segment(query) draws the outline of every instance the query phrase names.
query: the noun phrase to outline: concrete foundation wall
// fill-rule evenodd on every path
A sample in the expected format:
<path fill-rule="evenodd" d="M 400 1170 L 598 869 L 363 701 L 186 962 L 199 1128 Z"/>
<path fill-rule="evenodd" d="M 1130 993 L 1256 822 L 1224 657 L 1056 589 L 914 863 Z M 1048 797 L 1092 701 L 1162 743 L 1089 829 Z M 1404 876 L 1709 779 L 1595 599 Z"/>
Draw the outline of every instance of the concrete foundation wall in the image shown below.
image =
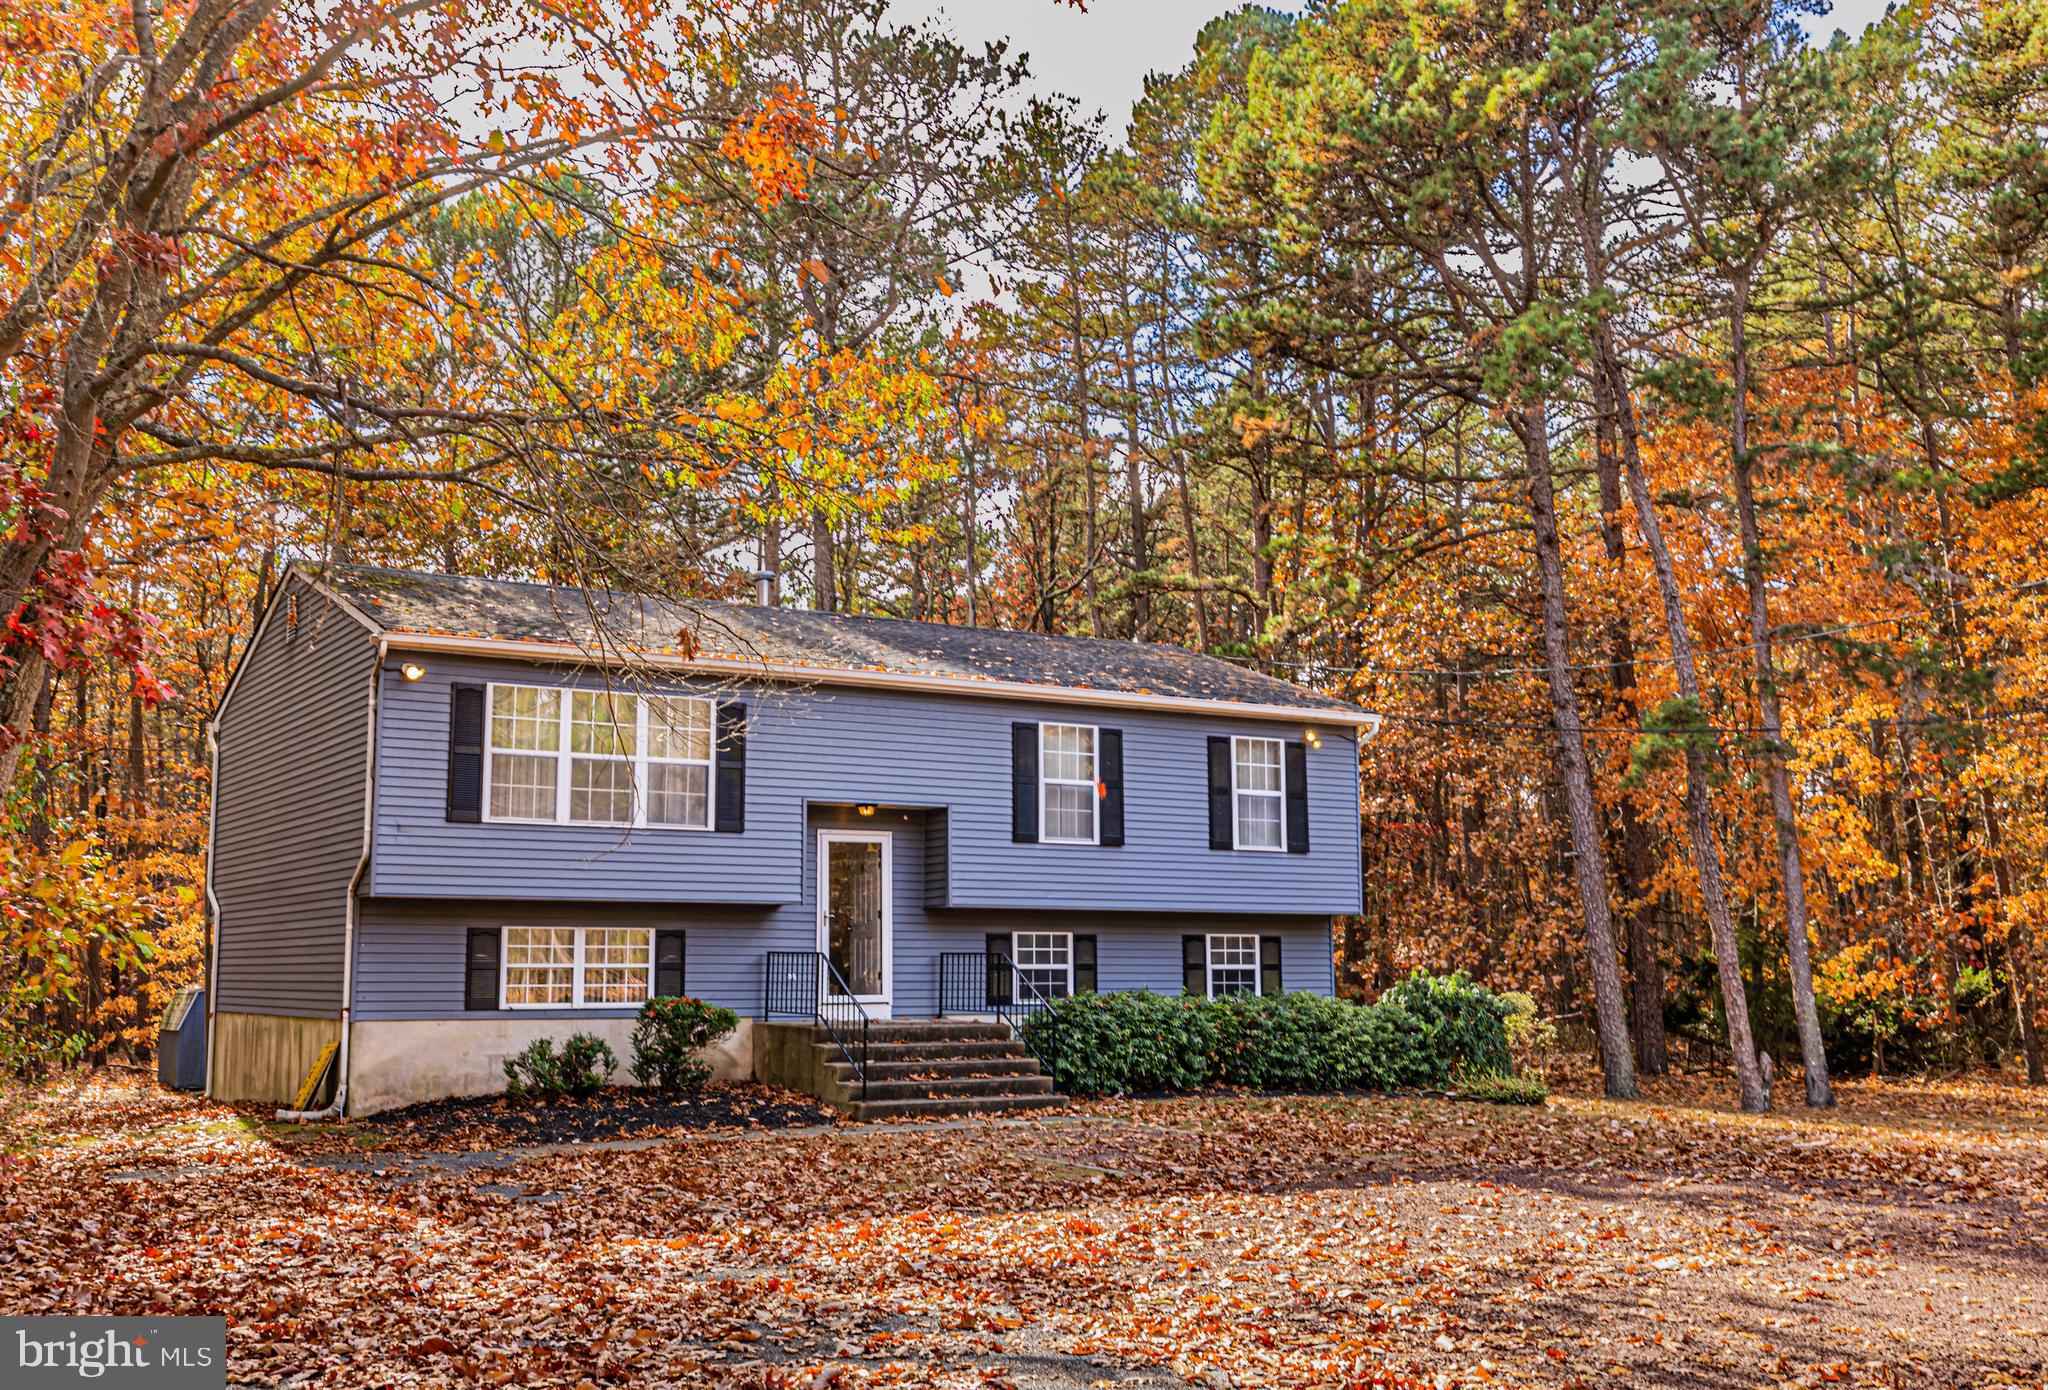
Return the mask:
<path fill-rule="evenodd" d="M 524 1050 L 531 1041 L 545 1037 L 558 1043 L 576 1031 L 593 1034 L 610 1046 L 620 1062 L 612 1083 L 631 1084 L 631 1037 L 635 1020 L 630 1017 L 591 1017 L 571 1022 L 552 1018 L 494 1014 L 476 1018 L 357 1022 L 351 1025 L 349 1115 L 364 1116 L 426 1100 L 500 1093 L 505 1088 L 504 1060 Z M 751 1079 L 754 1059 L 753 1020 L 741 1018 L 735 1031 L 706 1054 L 716 1081 Z"/>
<path fill-rule="evenodd" d="M 223 1010 L 216 1012 L 207 1093 L 215 1100 L 291 1103 L 324 1045 L 339 1039 L 339 1019 L 256 1014 Z"/>
<path fill-rule="evenodd" d="M 817 1044 L 819 1032 L 811 1023 L 763 1023 L 755 1025 L 754 1073 L 757 1080 L 814 1096 L 843 1108 L 849 1098 L 844 1095 Z"/>

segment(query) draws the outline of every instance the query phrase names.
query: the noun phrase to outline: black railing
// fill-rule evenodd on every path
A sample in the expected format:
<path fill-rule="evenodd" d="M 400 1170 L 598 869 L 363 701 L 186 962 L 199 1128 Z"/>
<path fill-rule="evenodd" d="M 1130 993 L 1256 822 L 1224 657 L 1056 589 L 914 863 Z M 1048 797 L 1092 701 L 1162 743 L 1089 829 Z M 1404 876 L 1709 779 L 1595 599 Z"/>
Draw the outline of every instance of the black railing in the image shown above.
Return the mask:
<path fill-rule="evenodd" d="M 764 1018 L 807 1018 L 823 1029 L 857 1077 L 862 1097 L 866 1098 L 871 1019 L 836 968 L 823 953 L 814 951 L 774 951 L 767 953 L 764 977 Z"/>
<path fill-rule="evenodd" d="M 1050 1074 L 1056 1059 L 1057 1033 L 1051 1026 L 1053 1002 L 1003 952 L 942 952 L 939 957 L 940 1014 L 989 1014 L 1008 1025 Z M 1027 1024 L 1043 1016 L 1048 1025 L 1027 1032 Z"/>

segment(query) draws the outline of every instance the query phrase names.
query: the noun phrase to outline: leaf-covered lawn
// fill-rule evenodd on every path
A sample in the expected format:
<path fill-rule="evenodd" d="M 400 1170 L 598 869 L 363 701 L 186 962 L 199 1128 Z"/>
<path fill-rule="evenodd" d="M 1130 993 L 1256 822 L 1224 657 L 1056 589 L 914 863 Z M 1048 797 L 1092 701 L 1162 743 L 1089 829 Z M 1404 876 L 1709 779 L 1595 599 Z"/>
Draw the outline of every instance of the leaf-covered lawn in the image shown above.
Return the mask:
<path fill-rule="evenodd" d="M 1693 1084 L 1672 1081 L 1635 1107 L 1570 1096 L 1533 1111 L 1418 1099 L 1225 1097 L 1080 1106 L 1033 1124 L 733 1135 L 445 1163 L 281 1129 L 148 1089 L 101 1084 L 14 1108 L 0 1228 L 0 1311 L 228 1312 L 235 1381 L 254 1384 L 1123 1385 L 2038 1385 L 2048 1361 L 2048 1102 L 1996 1084 L 1849 1086 L 1837 1114 L 1733 1115 Z"/>

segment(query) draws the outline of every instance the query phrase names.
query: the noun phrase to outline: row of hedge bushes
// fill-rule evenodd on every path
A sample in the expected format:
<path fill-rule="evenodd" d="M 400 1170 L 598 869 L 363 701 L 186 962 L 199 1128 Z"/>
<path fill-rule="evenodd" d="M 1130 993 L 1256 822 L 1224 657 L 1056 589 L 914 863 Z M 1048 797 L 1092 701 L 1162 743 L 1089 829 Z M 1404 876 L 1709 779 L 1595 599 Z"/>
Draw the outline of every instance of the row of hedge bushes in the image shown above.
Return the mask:
<path fill-rule="evenodd" d="M 1208 999 L 1137 992 L 1080 995 L 1055 1001 L 1048 1012 L 1029 1019 L 1025 1036 L 1037 1051 L 1051 1056 L 1058 1088 L 1070 1095 L 1109 1095 L 1185 1091 L 1216 1083 L 1266 1090 L 1444 1089 L 1460 1078 L 1507 1078 L 1513 1075 L 1508 1023 L 1516 1005 L 1462 975 L 1431 977 L 1416 973 L 1367 1005 L 1306 993 Z"/>

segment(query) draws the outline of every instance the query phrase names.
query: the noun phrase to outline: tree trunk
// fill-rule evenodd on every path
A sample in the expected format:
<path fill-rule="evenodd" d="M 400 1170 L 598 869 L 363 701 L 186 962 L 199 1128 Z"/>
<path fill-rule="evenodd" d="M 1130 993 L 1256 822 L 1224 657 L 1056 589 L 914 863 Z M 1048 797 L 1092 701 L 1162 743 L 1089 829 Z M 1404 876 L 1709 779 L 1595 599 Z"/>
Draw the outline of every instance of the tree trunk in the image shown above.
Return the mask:
<path fill-rule="evenodd" d="M 1714 946 L 1728 1035 L 1743 1109 L 1755 1111 L 1769 1110 L 1771 1100 L 1758 1069 L 1741 970 L 1739 943 L 1729 910 L 1712 813 L 1709 783 L 1710 766 L 1705 734 L 1689 730 L 1685 734 L 1686 783 L 1684 797 L 1688 829 L 1703 907 Z M 1641 462 L 1632 407 L 1607 327 L 1596 329 L 1597 370 L 1606 374 L 1620 429 L 1623 465 L 1640 530 L 1652 559 L 1670 640 L 1678 690 L 1702 723 L 1707 720 L 1675 571 Z"/>
<path fill-rule="evenodd" d="M 2017 1020 L 2022 1051 L 2029 1085 L 2040 1086 L 2048 1083 L 2048 1070 L 2044 1070 L 2043 1053 L 2034 1017 L 2033 1003 L 2024 981 L 2024 954 L 2019 945 L 2020 927 L 2015 926 L 2009 934 L 2008 965 L 2007 972 L 2011 997 Z"/>
<path fill-rule="evenodd" d="M 979 563 L 977 553 L 979 498 L 977 488 L 975 443 L 962 419 L 962 525 L 964 556 L 964 581 L 967 626 L 978 626 L 977 582 Z"/>
<path fill-rule="evenodd" d="M 1068 259 L 1068 299 L 1072 355 L 1075 440 L 1083 479 L 1083 587 L 1092 637 L 1104 636 L 1097 564 L 1099 560 L 1099 489 L 1094 460 L 1085 312 L 1077 238 L 1070 213 L 1066 220 Z M 1072 203 L 1063 199 L 1062 208 L 1070 208 Z"/>
<path fill-rule="evenodd" d="M 1750 635 L 1758 689 L 1759 723 L 1763 734 L 1766 782 L 1773 814 L 1785 908 L 1790 984 L 1801 1047 L 1807 1105 L 1823 1108 L 1834 1104 L 1811 971 L 1808 913 L 1803 878 L 1803 863 L 1784 755 L 1783 729 L 1769 619 L 1761 541 L 1753 488 L 1753 463 L 1748 446 L 1746 317 L 1748 290 L 1746 277 L 1737 276 L 1730 320 L 1733 382 L 1730 437 L 1734 487 L 1743 549 Z"/>
<path fill-rule="evenodd" d="M 1562 785 L 1568 814 L 1576 877 L 1585 921 L 1588 968 L 1594 985 L 1596 1027 L 1607 1096 L 1619 1099 L 1634 1098 L 1637 1090 L 1626 1015 L 1627 1007 L 1612 930 L 1608 880 L 1577 694 L 1572 682 L 1562 558 L 1544 406 L 1537 402 L 1524 406 L 1516 422 L 1527 462 L 1527 479 L 1540 584 L 1543 650 Z"/>
<path fill-rule="evenodd" d="M 1617 806 L 1621 832 L 1621 872 L 1623 895 L 1629 901 L 1627 951 L 1631 990 L 1631 1021 L 1638 1072 L 1644 1075 L 1664 1075 L 1668 1070 L 1668 1049 L 1663 1020 L 1663 982 L 1656 906 L 1649 889 L 1654 873 L 1650 829 L 1626 794 Z M 1619 570 L 1626 561 L 1626 534 L 1622 516 L 1622 486 L 1613 395 L 1608 376 L 1596 366 L 1592 380 L 1596 419 L 1596 458 L 1604 551 Z M 1639 715 L 1633 641 L 1628 614 L 1622 613 L 1613 621 L 1609 634 L 1614 689 L 1624 717 L 1633 723 Z"/>
<path fill-rule="evenodd" d="M 1191 586 L 1191 607 L 1194 620 L 1197 650 L 1208 652 L 1212 646 L 1211 629 L 1201 561 L 1199 528 L 1192 492 L 1190 470 L 1183 455 L 1177 467 L 1177 490 L 1187 547 L 1188 566 Z"/>
<path fill-rule="evenodd" d="M 1136 363 L 1138 349 L 1135 337 L 1135 319 L 1129 291 L 1131 274 L 1120 276 L 1120 320 L 1125 393 L 1124 412 L 1126 486 L 1128 501 L 1130 572 L 1131 638 L 1149 641 L 1152 620 L 1150 582 L 1142 577 L 1150 567 L 1147 508 L 1143 465 L 1141 461 L 1141 396 Z"/>
<path fill-rule="evenodd" d="M 830 518 L 823 507 L 814 507 L 812 511 L 812 560 L 813 606 L 817 611 L 832 612 L 837 610 L 837 580 L 836 543 Z"/>

